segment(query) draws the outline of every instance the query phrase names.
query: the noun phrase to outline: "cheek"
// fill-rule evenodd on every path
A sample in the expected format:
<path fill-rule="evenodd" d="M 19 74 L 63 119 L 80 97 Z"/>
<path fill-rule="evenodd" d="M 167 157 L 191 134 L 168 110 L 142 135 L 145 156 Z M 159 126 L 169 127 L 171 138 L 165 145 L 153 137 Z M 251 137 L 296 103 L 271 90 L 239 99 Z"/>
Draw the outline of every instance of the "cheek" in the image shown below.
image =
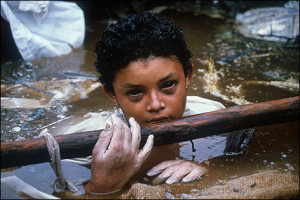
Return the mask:
<path fill-rule="evenodd" d="M 120 105 L 121 108 L 127 120 L 131 117 L 133 117 L 139 124 L 144 122 L 144 120 L 145 120 L 143 116 L 144 112 L 143 111 L 145 110 L 143 105 L 141 104 L 133 104 L 129 102 L 125 102 L 127 103 Z"/>
<path fill-rule="evenodd" d="M 178 90 L 168 101 L 168 105 L 170 110 L 171 115 L 175 118 L 181 118 L 184 112 L 186 103 L 186 93 L 185 89 L 186 88 Z"/>

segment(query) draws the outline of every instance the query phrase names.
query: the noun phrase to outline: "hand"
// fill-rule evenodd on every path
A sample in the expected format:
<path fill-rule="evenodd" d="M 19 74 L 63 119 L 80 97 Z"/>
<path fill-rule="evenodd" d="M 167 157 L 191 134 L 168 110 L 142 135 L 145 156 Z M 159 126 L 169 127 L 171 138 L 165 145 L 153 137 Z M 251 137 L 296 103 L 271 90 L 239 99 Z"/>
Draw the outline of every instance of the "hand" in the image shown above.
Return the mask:
<path fill-rule="evenodd" d="M 145 145 L 139 153 L 139 146 L 141 137 L 139 124 L 133 118 L 129 118 L 130 128 L 119 118 L 115 114 L 112 117 L 112 124 L 108 123 L 105 130 L 102 131 L 97 142 L 94 147 L 92 154 L 91 178 L 89 182 L 85 187 L 86 193 L 108 193 L 120 190 L 139 169 L 148 156 L 153 146 L 153 135 L 149 136 Z"/>
<path fill-rule="evenodd" d="M 171 184 L 175 182 L 178 182 L 181 178 L 183 182 L 187 182 L 192 181 L 198 178 L 204 174 L 205 174 L 207 170 L 199 165 L 190 161 L 180 160 L 168 160 L 170 161 L 165 161 L 157 165 L 147 172 L 148 177 L 149 176 L 153 176 L 162 173 L 152 181 L 154 185 L 164 181 L 167 178 L 166 183 Z"/>

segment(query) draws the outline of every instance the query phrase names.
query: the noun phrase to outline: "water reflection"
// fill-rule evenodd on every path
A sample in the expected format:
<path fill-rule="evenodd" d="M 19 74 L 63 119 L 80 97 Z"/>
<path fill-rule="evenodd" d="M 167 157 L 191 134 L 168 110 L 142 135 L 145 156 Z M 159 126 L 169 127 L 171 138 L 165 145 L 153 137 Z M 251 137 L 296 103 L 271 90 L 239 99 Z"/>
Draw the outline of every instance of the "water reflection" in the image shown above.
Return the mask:
<path fill-rule="evenodd" d="M 214 157 L 217 157 L 223 155 L 225 147 L 226 147 L 227 137 L 223 136 L 210 136 L 212 137 L 208 137 L 200 139 L 193 140 L 195 151 L 193 151 L 192 144 L 189 142 L 184 142 L 180 143 L 180 152 L 179 156 L 183 159 L 190 160 L 200 163 L 204 161 L 206 161 Z"/>

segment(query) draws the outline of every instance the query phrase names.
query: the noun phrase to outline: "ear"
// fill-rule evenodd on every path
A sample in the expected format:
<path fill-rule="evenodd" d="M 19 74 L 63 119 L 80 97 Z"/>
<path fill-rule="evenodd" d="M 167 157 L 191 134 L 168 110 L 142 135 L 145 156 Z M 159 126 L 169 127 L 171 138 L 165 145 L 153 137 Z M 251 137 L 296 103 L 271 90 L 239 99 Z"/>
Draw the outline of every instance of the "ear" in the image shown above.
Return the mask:
<path fill-rule="evenodd" d="M 188 70 L 187 73 L 185 80 L 186 78 L 186 86 L 188 86 L 191 80 L 193 73 L 194 69 L 194 65 L 195 64 L 191 63 L 191 69 Z"/>
<path fill-rule="evenodd" d="M 108 96 L 115 104 L 118 104 L 118 102 L 115 95 L 107 90 L 104 86 L 102 88 L 103 90 Z"/>

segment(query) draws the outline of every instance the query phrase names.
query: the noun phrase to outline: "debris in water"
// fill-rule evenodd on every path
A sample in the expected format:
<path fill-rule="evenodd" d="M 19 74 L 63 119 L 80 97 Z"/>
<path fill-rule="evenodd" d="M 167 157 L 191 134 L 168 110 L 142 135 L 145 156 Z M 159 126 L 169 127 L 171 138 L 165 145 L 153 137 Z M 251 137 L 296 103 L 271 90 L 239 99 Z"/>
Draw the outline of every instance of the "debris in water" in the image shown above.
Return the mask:
<path fill-rule="evenodd" d="M 282 7 L 278 7 L 260 8 L 252 9 L 247 11 L 242 14 L 238 13 L 236 16 L 236 29 L 242 34 L 246 37 L 271 41 L 286 42 L 290 40 L 295 40 L 296 37 L 299 36 L 299 2 L 295 1 L 289 1 Z M 289 5 L 294 4 L 291 6 Z"/>
<path fill-rule="evenodd" d="M 80 100 L 86 98 L 89 93 L 93 91 L 102 85 L 96 80 L 82 79 L 66 79 L 60 80 L 42 81 L 30 82 L 14 85 L 1 85 L 1 92 L 9 95 L 17 90 L 18 94 L 13 97 L 1 97 L 1 107 L 9 109 L 14 108 L 22 108 L 27 109 L 42 108 L 54 106 L 57 100 L 60 100 L 68 103 Z M 31 98 L 24 98 L 25 95 Z"/>
<path fill-rule="evenodd" d="M 292 91 L 299 92 L 299 82 L 298 82 L 294 79 L 290 78 L 284 81 L 246 81 L 246 84 L 254 84 L 261 85 L 272 86 L 284 89 L 289 89 L 287 90 Z"/>
<path fill-rule="evenodd" d="M 14 132 L 18 132 L 22 129 L 19 127 L 15 127 L 11 130 Z"/>
<path fill-rule="evenodd" d="M 247 101 L 244 96 L 241 92 L 240 88 L 242 87 L 240 86 L 227 86 L 228 90 L 226 91 L 229 93 L 233 93 L 238 96 L 237 97 L 229 94 L 227 95 L 221 93 L 221 91 L 218 86 L 218 81 L 221 79 L 219 75 L 224 76 L 224 74 L 221 70 L 219 71 L 215 69 L 214 62 L 212 58 L 208 59 L 210 60 L 206 60 L 202 63 L 209 66 L 208 67 L 208 71 L 204 70 L 204 74 L 203 77 L 200 77 L 203 82 L 203 88 L 205 93 L 209 93 L 213 95 L 221 98 L 226 101 L 230 101 L 235 103 L 239 105 L 251 104 L 252 102 Z"/>
<path fill-rule="evenodd" d="M 49 124 L 38 129 L 44 129 L 55 124 L 67 119 L 68 119 L 72 116 L 68 116 L 68 117 L 61 119 L 55 122 Z"/>
<path fill-rule="evenodd" d="M 221 41 L 227 40 L 232 38 L 232 32 L 230 31 L 226 31 L 228 32 L 225 32 L 221 34 L 217 34 L 216 37 L 221 40 L 223 40 Z"/>
<path fill-rule="evenodd" d="M 209 166 L 210 162 L 207 160 L 203 162 L 208 166 Z"/>
<path fill-rule="evenodd" d="M 242 154 L 245 150 L 247 146 L 250 141 L 255 130 L 255 128 L 249 128 L 251 129 L 246 129 L 232 132 L 226 144 L 225 150 L 224 151 L 225 155 L 235 155 Z"/>
<path fill-rule="evenodd" d="M 99 78 L 95 75 L 93 75 L 84 73 L 74 72 L 65 71 L 61 73 L 64 75 L 62 76 L 65 76 L 67 78 L 84 78 L 89 79 L 96 80 Z"/>
<path fill-rule="evenodd" d="M 29 121 L 34 121 L 38 119 L 40 117 L 42 116 L 40 115 L 45 115 L 45 113 L 44 109 L 38 108 L 40 109 L 38 109 L 34 112 L 33 112 L 29 118 Z"/>
<path fill-rule="evenodd" d="M 294 170 L 295 170 L 293 166 L 292 166 L 288 163 L 286 163 L 285 166 L 289 168 L 288 169 L 293 171 Z"/>
<path fill-rule="evenodd" d="M 6 177 L 2 178 L 1 179 L 1 186 L 3 183 L 3 185 L 11 190 L 17 194 L 21 196 L 25 195 L 29 198 L 38 199 L 60 199 L 56 197 L 40 191 L 38 190 L 34 187 L 23 181 L 14 175 Z"/>
<path fill-rule="evenodd" d="M 14 108 L 18 108 L 33 109 L 45 107 L 47 105 L 43 105 L 39 100 L 24 98 L 17 98 L 5 97 L 1 97 L 1 107 L 6 108 L 10 108 L 8 109 Z"/>

